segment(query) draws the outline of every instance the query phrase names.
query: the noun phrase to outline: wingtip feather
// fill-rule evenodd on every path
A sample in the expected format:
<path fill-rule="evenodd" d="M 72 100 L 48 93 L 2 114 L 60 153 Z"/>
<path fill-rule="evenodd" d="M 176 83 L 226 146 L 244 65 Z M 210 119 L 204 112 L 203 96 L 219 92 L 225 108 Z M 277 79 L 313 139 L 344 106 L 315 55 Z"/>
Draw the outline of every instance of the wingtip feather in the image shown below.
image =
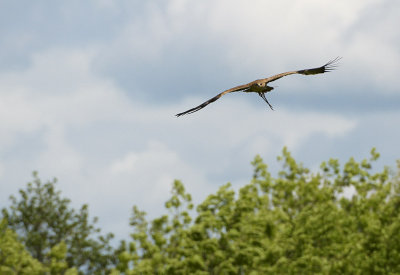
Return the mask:
<path fill-rule="evenodd" d="M 339 65 L 339 63 L 338 62 L 343 58 L 339 56 L 337 56 L 337 57 L 333 59 L 328 62 L 323 66 L 324 70 L 324 72 L 329 72 L 335 70 Z"/>

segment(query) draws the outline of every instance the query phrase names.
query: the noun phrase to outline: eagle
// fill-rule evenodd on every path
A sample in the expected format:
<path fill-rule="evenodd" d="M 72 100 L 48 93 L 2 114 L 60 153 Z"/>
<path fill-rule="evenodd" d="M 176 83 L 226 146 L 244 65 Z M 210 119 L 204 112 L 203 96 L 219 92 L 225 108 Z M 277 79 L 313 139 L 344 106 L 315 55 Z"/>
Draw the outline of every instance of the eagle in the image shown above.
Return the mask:
<path fill-rule="evenodd" d="M 267 85 L 267 84 L 288 75 L 297 74 L 308 75 L 312 75 L 319 74 L 331 71 L 337 68 L 338 64 L 337 62 L 342 58 L 337 56 L 336 58 L 328 62 L 322 66 L 315 68 L 292 71 L 281 73 L 267 78 L 255 80 L 249 83 L 237 86 L 224 91 L 203 103 L 195 107 L 183 112 L 176 114 L 177 117 L 184 115 L 193 113 L 198 111 L 205 107 L 209 104 L 217 100 L 224 95 L 229 93 L 236 92 L 240 91 L 248 93 L 252 92 L 256 93 L 267 103 L 269 107 L 273 110 L 272 104 L 270 104 L 264 94 L 271 91 L 275 88 Z"/>

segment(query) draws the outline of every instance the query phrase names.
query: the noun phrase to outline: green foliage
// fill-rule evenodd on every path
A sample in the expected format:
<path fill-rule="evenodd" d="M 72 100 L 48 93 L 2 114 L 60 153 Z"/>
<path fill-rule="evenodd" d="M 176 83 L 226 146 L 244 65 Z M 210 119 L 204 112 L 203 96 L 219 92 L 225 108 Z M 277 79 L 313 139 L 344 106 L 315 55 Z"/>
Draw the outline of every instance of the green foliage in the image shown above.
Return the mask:
<path fill-rule="evenodd" d="M 40 274 L 44 273 L 45 269 L 41 263 L 32 257 L 21 242 L 19 242 L 17 234 L 13 231 L 7 227 L 7 224 L 5 220 L 1 220 L 0 223 L 0 274 L 8 275 L 9 274 Z"/>
<path fill-rule="evenodd" d="M 52 248 L 48 256 L 50 260 L 50 264 L 46 266 L 31 256 L 22 243 L 18 240 L 18 236 L 12 229 L 8 228 L 6 220 L 2 220 L 0 223 L 0 274 L 8 275 L 17 274 L 25 274 L 29 275 L 42 274 L 54 274 L 77 275 L 78 273 L 76 268 L 68 268 L 65 258 L 67 250 L 66 245 L 63 243 Z"/>
<path fill-rule="evenodd" d="M 31 255 L 49 269 L 51 274 L 62 274 L 69 268 L 76 268 L 68 270 L 69 274 L 77 273 L 77 270 L 87 273 L 104 273 L 109 267 L 113 258 L 112 249 L 108 242 L 112 237 L 111 233 L 105 236 L 99 235 L 100 229 L 95 227 L 96 218 L 89 222 L 88 205 L 83 205 L 77 212 L 69 207 L 70 201 L 65 198 L 61 198 L 61 192 L 55 189 L 56 179 L 43 184 L 35 172 L 33 182 L 28 183 L 26 190 L 19 190 L 20 198 L 10 197 L 12 203 L 9 209 L 5 208 L 2 209 L 3 217 L 7 220 L 8 226 L 17 233 Z M 96 240 L 93 236 L 97 236 Z"/>
<path fill-rule="evenodd" d="M 3 219 L 0 223 L 0 274 L 64 274 L 68 275 L 89 274 L 310 274 L 400 274 L 400 160 L 397 175 L 390 174 L 389 169 L 373 173 L 372 164 L 380 156 L 373 148 L 370 159 L 357 162 L 352 158 L 342 166 L 334 159 L 321 163 L 319 171 L 312 172 L 294 159 L 285 147 L 279 159 L 283 167 L 276 178 L 272 177 L 262 159 L 257 155 L 253 162 L 254 172 L 250 183 L 235 192 L 229 183 L 222 186 L 215 194 L 211 194 L 194 210 L 192 199 L 180 181 L 174 181 L 171 198 L 164 204 L 169 213 L 151 221 L 146 220 L 146 213 L 134 206 L 130 222 L 132 229 L 131 240 L 122 242 L 119 248 L 113 250 L 108 243 L 112 235 L 101 236 L 95 225 L 96 218 L 90 223 L 87 204 L 78 211 L 69 208 L 70 200 L 60 197 L 60 192 L 55 190 L 55 180 L 43 184 L 34 172 L 34 182 L 28 183 L 27 190 L 20 190 L 20 198 L 11 197 L 11 207 L 2 209 Z"/>
<path fill-rule="evenodd" d="M 254 167 L 253 180 L 236 194 L 229 184 L 224 185 L 197 207 L 197 215 L 190 214 L 193 205 L 181 182 L 175 180 L 172 192 L 172 198 L 165 204 L 170 214 L 148 222 L 145 217 L 145 213 L 134 207 L 131 222 L 133 230 L 131 243 L 123 242 L 118 250 L 119 262 L 112 274 L 314 274 L 400 274 L 400 177 L 390 178 L 388 168 L 376 173 L 372 173 L 372 164 L 379 156 L 373 148 L 370 160 L 364 160 L 359 163 L 351 158 L 342 168 L 337 160 L 332 159 L 321 164 L 319 172 L 313 173 L 295 160 L 284 147 L 282 156 L 278 158 L 284 165 L 277 178 L 271 177 L 264 162 L 258 155 L 252 163 Z"/>

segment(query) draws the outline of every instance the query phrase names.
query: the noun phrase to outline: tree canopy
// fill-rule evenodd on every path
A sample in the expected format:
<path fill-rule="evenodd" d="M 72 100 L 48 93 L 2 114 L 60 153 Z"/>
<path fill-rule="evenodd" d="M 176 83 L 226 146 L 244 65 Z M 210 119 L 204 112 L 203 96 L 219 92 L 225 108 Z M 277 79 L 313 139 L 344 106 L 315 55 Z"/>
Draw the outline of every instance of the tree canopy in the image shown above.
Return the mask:
<path fill-rule="evenodd" d="M 61 197 L 61 191 L 57 191 L 55 187 L 56 179 L 47 182 L 43 184 L 39 178 L 37 173 L 33 172 L 33 181 L 27 184 L 27 188 L 19 190 L 20 197 L 11 196 L 11 207 L 2 209 L 3 218 L 7 221 L 9 229 L 10 228 L 19 235 L 21 241 L 32 256 L 34 258 L 47 266 L 51 265 L 55 251 L 65 254 L 66 267 L 75 267 L 83 273 L 93 273 L 105 271 L 111 265 L 113 258 L 113 250 L 109 243 L 113 235 L 109 234 L 104 236 L 100 235 L 100 229 L 95 226 L 97 219 L 89 220 L 88 205 L 84 205 L 77 211 L 69 206 L 71 200 Z"/>
<path fill-rule="evenodd" d="M 283 162 L 283 169 L 276 178 L 272 177 L 262 159 L 258 156 L 253 160 L 254 172 L 253 179 L 236 194 L 229 183 L 223 186 L 214 194 L 209 195 L 207 199 L 196 208 L 197 214 L 190 215 L 192 207 L 191 198 L 180 181 L 174 181 L 172 197 L 165 205 L 170 213 L 147 223 L 144 213 L 134 207 L 131 223 L 133 229 L 132 240 L 128 243 L 123 243 L 119 259 L 118 272 L 126 274 L 331 274 L 400 274 L 400 197 L 399 180 L 391 179 L 387 168 L 380 172 L 373 173 L 371 162 L 378 158 L 379 154 L 372 150 L 370 160 L 364 160 L 359 163 L 352 158 L 341 168 L 337 160 L 332 159 L 321 164 L 320 171 L 313 173 L 295 160 L 285 148 L 279 160 Z"/>
<path fill-rule="evenodd" d="M 121 241 L 119 248 L 113 248 L 108 244 L 112 235 L 101 236 L 94 224 L 88 221 L 88 209 L 85 204 L 78 213 L 68 207 L 69 200 L 60 198 L 60 192 L 54 189 L 55 180 L 43 185 L 35 173 L 33 183 L 28 184 L 27 190 L 20 190 L 21 199 L 12 196 L 12 206 L 3 209 L 3 221 L 0 228 L 0 272 L 7 274 L 23 273 L 24 268 L 34 274 L 74 274 L 78 272 L 85 274 L 312 274 L 400 274 L 400 175 L 390 172 L 387 167 L 379 171 L 371 166 L 380 156 L 373 148 L 370 158 L 358 162 L 352 158 L 341 166 L 336 158 L 322 163 L 317 171 L 312 171 L 294 159 L 285 147 L 279 159 L 282 163 L 282 170 L 275 176 L 271 175 L 261 157 L 256 156 L 253 162 L 254 172 L 250 182 L 237 191 L 228 183 L 222 186 L 197 206 L 193 204 L 191 195 L 185 190 L 183 183 L 177 180 L 173 184 L 171 197 L 165 204 L 167 214 L 149 221 L 145 213 L 134 206 L 130 222 L 132 229 L 131 239 Z"/>

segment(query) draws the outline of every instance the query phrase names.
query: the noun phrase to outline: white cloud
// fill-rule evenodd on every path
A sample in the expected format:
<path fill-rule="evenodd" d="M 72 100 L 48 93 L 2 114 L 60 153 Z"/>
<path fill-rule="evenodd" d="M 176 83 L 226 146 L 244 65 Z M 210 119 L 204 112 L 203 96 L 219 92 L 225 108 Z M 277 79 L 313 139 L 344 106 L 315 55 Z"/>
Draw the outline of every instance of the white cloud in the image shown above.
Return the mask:
<path fill-rule="evenodd" d="M 192 192 L 206 194 L 204 190 L 211 189 L 206 187 L 207 183 L 204 177 L 206 173 L 191 166 L 180 159 L 178 154 L 159 141 L 152 140 L 148 143 L 146 148 L 139 152 L 129 152 L 120 158 L 114 161 L 110 166 L 110 174 L 111 178 L 123 179 L 123 181 L 132 181 L 132 191 L 138 193 L 137 201 L 143 202 L 149 207 L 156 202 L 162 202 L 167 199 L 173 180 L 178 178 L 183 180 L 187 183 L 187 187 Z"/>
<path fill-rule="evenodd" d="M 225 137 L 225 146 L 233 146 L 240 143 L 251 136 L 256 136 L 261 135 L 269 139 L 271 136 L 290 146 L 300 146 L 303 139 L 315 133 L 322 133 L 330 137 L 336 137 L 341 136 L 347 133 L 356 126 L 356 120 L 347 118 L 340 115 L 326 113 L 293 111 L 276 107 L 277 111 L 271 111 L 266 104 L 255 94 L 234 94 L 226 96 L 215 103 L 213 103 L 197 113 L 190 115 L 200 117 L 198 118 L 190 118 L 187 116 L 180 117 L 184 124 L 190 124 L 195 123 L 200 128 L 206 128 L 211 132 L 216 132 L 217 136 L 221 136 Z M 265 104 L 265 109 L 255 108 L 245 100 L 240 100 L 240 98 L 246 99 L 246 97 L 253 97 L 259 99 L 259 104 Z M 200 98 L 196 100 L 189 100 L 182 104 L 182 110 L 202 101 Z M 225 127 L 219 127 L 222 122 Z"/>
<path fill-rule="evenodd" d="M 0 161 L 0 179 L 1 179 L 4 173 L 4 166 Z"/>
<path fill-rule="evenodd" d="M 194 63 L 199 61 L 194 56 L 203 56 L 205 52 L 212 52 L 205 62 L 224 62 L 224 66 L 239 82 L 250 80 L 249 75 L 256 78 L 270 75 L 279 72 L 311 66 L 318 66 L 337 56 L 343 56 L 342 65 L 334 77 L 315 79 L 314 87 L 332 87 L 331 92 L 337 93 L 337 83 L 344 83 L 358 92 L 367 85 L 375 85 L 393 93 L 397 89 L 399 80 L 395 73 L 400 69 L 398 42 L 397 13 L 389 10 L 400 10 L 396 1 L 379 1 L 375 0 L 361 1 L 317 1 L 313 0 L 283 1 L 237 1 L 222 0 L 218 1 L 175 1 L 164 2 L 162 5 L 148 4 L 142 15 L 133 17 L 110 44 L 104 44 L 101 58 L 104 67 L 117 67 L 124 62 L 143 64 L 156 68 L 158 62 L 171 62 L 167 57 L 171 55 L 178 57 L 171 65 L 185 63 L 185 59 L 179 59 L 179 53 L 192 53 Z M 291 81 L 282 80 L 282 85 L 289 86 L 289 93 L 295 90 L 304 89 L 305 82 L 293 77 Z M 188 69 L 196 72 L 203 64 L 187 63 Z M 219 60 L 210 60 L 216 56 Z M 163 69 L 169 66 L 162 64 Z M 208 81 L 203 78 L 198 81 Z M 213 68 L 211 63 L 208 70 Z"/>
<path fill-rule="evenodd" d="M 34 165 L 34 169 L 40 171 L 51 171 L 55 177 L 56 176 L 60 178 L 70 177 L 70 175 L 78 175 L 82 173 L 82 168 L 84 167 L 85 161 L 81 153 L 71 146 L 66 139 L 65 129 L 65 125 L 60 125 L 49 128 L 47 132 L 43 134 L 43 139 L 44 147 L 37 157 L 32 165 Z"/>
<path fill-rule="evenodd" d="M 110 80 L 104 80 L 94 76 L 91 71 L 90 64 L 92 57 L 91 53 L 62 49 L 64 50 L 54 50 L 34 55 L 31 67 L 22 72 L 13 72 L 0 74 L 0 88 L 2 92 L 0 96 L 0 129 L 6 133 L 7 140 L 12 140 L 13 134 L 31 132 L 44 127 L 55 127 L 59 125 L 76 125 L 89 123 L 95 121 L 121 119 L 125 117 L 124 111 L 132 106 L 124 94 L 115 87 Z"/>
<path fill-rule="evenodd" d="M 351 74 L 357 78 L 364 79 L 363 83 L 371 85 L 372 84 L 378 87 L 382 87 L 379 92 L 390 93 L 398 93 L 398 88 L 400 84 L 400 80 L 397 73 L 400 69 L 400 53 L 398 49 L 394 47 L 396 44 L 391 44 L 381 40 L 375 39 L 378 34 L 372 33 L 362 33 L 355 36 L 347 51 L 347 55 L 352 56 L 357 65 L 352 65 L 346 69 L 347 73 Z"/>

